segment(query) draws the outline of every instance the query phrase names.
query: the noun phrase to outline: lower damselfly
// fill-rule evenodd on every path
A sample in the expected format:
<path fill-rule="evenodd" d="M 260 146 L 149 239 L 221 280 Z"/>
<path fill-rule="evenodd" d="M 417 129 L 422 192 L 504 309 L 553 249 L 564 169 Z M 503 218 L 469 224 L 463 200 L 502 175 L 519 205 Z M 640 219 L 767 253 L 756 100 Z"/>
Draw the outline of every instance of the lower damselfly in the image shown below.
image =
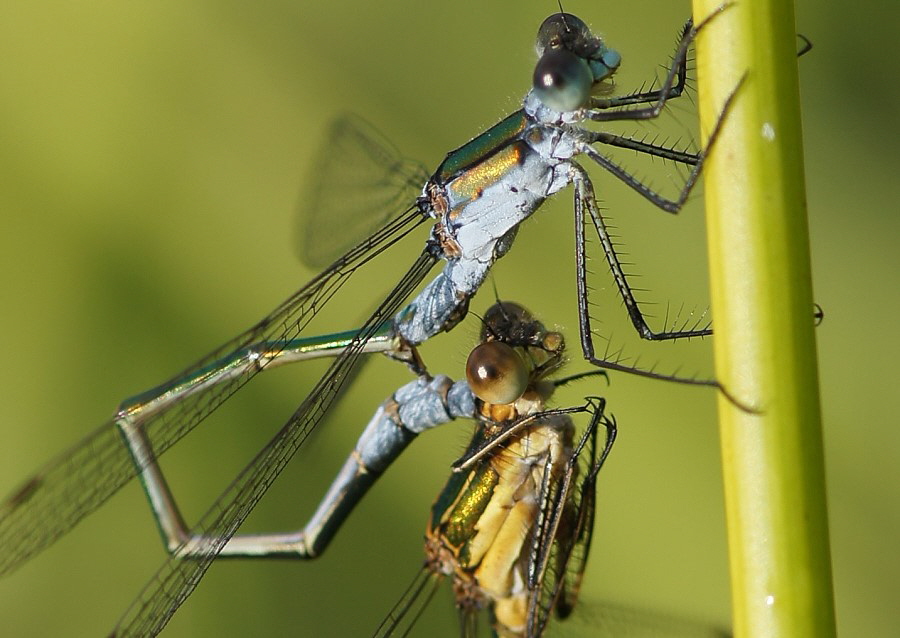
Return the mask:
<path fill-rule="evenodd" d="M 483 611 L 494 633 L 503 637 L 540 637 L 552 617 L 568 618 L 577 602 L 593 531 L 596 479 L 616 437 L 615 421 L 604 414 L 605 401 L 597 396 L 580 408 L 548 410 L 545 404 L 557 386 L 571 380 L 550 381 L 546 378 L 563 364 L 564 341 L 560 333 L 548 331 L 520 305 L 502 301 L 485 312 L 480 344 L 470 353 L 466 367 L 467 387 L 474 397 L 473 415 L 478 418 L 474 437 L 433 507 L 426 531 L 426 557 L 423 571 L 379 629 L 378 636 L 405 635 L 432 594 L 431 588 L 446 576 L 451 581 L 463 635 L 475 635 Z M 572 414 L 587 413 L 591 421 L 578 440 Z M 602 442 L 598 449 L 598 430 L 602 428 Z"/>
<path fill-rule="evenodd" d="M 476 420 L 473 437 L 433 505 L 425 533 L 425 564 L 379 627 L 376 637 L 416 635 L 415 627 L 443 580 L 449 581 L 462 637 L 475 637 L 483 632 L 502 638 L 539 638 L 552 626 L 568 619 L 576 609 L 595 530 L 597 479 L 616 438 L 617 426 L 602 397 L 589 395 L 581 406 L 550 409 L 547 404 L 559 387 L 603 373 L 595 371 L 552 380 L 564 362 L 565 342 L 562 333 L 551 331 L 522 306 L 512 302 L 498 302 L 484 313 L 479 345 L 470 352 L 466 364 L 466 382 L 462 387 L 442 377 L 431 379 L 428 388 L 439 389 L 437 397 L 423 392 L 423 379 L 396 394 L 380 408 L 392 427 L 408 421 L 435 423 L 467 413 Z M 723 638 L 729 634 L 712 626 L 599 603 L 594 608 L 586 635 L 631 637 L 646 636 L 666 637 Z M 352 477 L 329 495 L 353 493 L 352 482 L 368 473 L 360 471 L 366 446 L 358 446 L 341 473 Z M 422 400 L 432 408 L 407 410 Z M 336 512 L 325 500 L 319 511 Z M 360 439 L 372 441 L 375 430 L 370 422 L 370 436 Z"/>

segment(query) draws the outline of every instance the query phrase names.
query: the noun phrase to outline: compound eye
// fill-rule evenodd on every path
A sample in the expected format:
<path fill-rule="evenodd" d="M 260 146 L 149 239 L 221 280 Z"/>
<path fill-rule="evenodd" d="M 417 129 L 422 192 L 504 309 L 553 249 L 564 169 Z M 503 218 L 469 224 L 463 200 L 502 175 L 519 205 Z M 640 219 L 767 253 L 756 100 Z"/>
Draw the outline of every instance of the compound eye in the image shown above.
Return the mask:
<path fill-rule="evenodd" d="M 548 48 L 572 47 L 580 45 L 584 40 L 590 37 L 590 31 L 585 23 L 574 15 L 566 13 L 559 13 L 549 16 L 539 27 L 535 45 L 538 56 L 543 55 Z"/>
<path fill-rule="evenodd" d="M 487 403 L 502 405 L 512 403 L 522 396 L 528 384 L 528 371 L 525 364 L 517 352 L 507 344 L 495 341 L 481 344 L 470 353 L 466 366 L 467 380 L 472 391 L 478 398 Z"/>
<path fill-rule="evenodd" d="M 552 49 L 543 54 L 535 68 L 533 79 L 533 88 L 536 95 L 545 106 L 557 111 L 571 111 L 583 106 L 589 97 L 594 78 L 593 74 L 587 62 L 566 49 Z"/>

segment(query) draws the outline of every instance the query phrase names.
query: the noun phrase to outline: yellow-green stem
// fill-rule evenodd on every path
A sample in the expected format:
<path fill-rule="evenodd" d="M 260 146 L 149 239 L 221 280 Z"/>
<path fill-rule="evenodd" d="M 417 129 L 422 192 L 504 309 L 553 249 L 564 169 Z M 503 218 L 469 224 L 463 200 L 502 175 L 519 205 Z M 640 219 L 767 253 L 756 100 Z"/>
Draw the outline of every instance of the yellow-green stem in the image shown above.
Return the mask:
<path fill-rule="evenodd" d="M 719 402 L 735 636 L 741 637 L 829 637 L 835 634 L 808 240 L 793 7 L 790 0 L 734 0 L 701 31 L 696 48 L 702 129 L 711 130 L 728 96 L 744 78 L 704 171 L 714 324 L 717 378 L 738 401 L 753 408 L 753 413 L 720 396 Z M 721 6 L 721 0 L 693 0 L 697 23 Z"/>

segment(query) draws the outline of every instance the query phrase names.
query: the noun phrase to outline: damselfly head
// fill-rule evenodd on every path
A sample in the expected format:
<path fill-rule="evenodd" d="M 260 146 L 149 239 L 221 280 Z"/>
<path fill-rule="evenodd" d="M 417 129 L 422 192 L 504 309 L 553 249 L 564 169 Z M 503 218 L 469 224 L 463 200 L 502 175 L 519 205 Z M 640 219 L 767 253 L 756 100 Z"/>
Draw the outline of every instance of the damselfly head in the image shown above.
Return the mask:
<path fill-rule="evenodd" d="M 485 403 L 496 404 L 509 404 L 515 402 L 534 384 L 560 365 L 563 361 L 564 339 L 560 333 L 549 331 L 522 306 L 511 302 L 497 302 L 484 315 L 481 337 L 482 343 L 471 352 L 468 358 L 466 368 L 467 379 L 474 394 Z"/>
<path fill-rule="evenodd" d="M 619 53 L 605 47 L 601 39 L 593 35 L 585 23 L 574 15 L 566 13 L 559 13 L 548 16 L 539 29 L 536 42 L 536 51 L 540 57 L 533 74 L 533 90 L 544 105 L 558 111 L 571 111 L 584 106 L 590 96 L 593 85 L 611 76 L 619 66 L 621 59 Z"/>

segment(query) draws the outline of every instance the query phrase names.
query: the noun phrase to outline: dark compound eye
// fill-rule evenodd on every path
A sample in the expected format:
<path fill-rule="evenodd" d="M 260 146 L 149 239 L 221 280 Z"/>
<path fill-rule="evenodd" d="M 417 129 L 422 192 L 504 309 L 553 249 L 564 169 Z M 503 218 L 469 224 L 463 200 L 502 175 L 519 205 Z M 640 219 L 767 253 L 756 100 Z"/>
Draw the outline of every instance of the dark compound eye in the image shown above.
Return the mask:
<path fill-rule="evenodd" d="M 484 341 L 499 334 L 519 334 L 525 326 L 533 325 L 535 321 L 530 312 L 516 302 L 500 301 L 491 306 L 484 314 L 480 339 Z"/>
<path fill-rule="evenodd" d="M 483 401 L 493 404 L 509 404 L 521 397 L 527 387 L 529 375 L 525 363 L 514 349 L 505 343 L 493 341 L 481 344 L 470 353 L 466 366 L 467 381 L 473 393 Z"/>
<path fill-rule="evenodd" d="M 579 53 L 581 48 L 592 39 L 590 31 L 586 24 L 574 15 L 565 13 L 558 13 L 550 16 L 540 25 L 536 40 L 536 50 L 538 55 L 542 56 L 546 50 L 564 47 Z"/>

